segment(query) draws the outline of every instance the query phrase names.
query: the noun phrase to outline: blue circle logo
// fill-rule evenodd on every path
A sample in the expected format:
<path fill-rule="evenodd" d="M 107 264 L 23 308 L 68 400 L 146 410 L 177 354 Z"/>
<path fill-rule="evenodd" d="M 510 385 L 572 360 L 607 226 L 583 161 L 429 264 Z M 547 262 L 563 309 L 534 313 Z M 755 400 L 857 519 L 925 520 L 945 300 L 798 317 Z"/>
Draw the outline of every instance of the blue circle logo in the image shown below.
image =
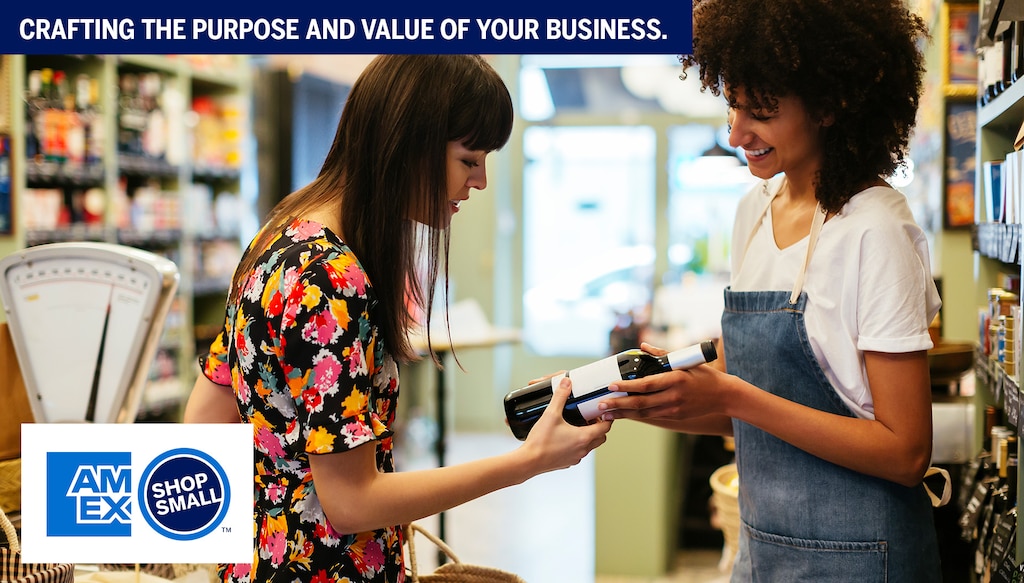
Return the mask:
<path fill-rule="evenodd" d="M 168 451 L 154 459 L 144 470 L 138 491 L 139 505 L 146 520 L 154 529 L 169 538 L 177 540 L 193 540 L 204 536 L 214 530 L 224 518 L 229 507 L 230 488 L 225 471 L 211 456 L 198 450 L 183 448 Z"/>

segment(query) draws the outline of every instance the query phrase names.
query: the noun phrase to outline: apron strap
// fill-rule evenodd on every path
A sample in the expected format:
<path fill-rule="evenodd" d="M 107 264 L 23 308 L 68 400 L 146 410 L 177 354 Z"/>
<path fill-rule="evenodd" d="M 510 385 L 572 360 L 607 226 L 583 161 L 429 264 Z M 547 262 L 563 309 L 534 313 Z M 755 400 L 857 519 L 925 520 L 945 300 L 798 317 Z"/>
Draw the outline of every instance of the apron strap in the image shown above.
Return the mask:
<path fill-rule="evenodd" d="M 819 201 L 815 208 L 810 232 L 808 239 L 807 250 L 800 270 L 791 293 L 790 302 L 791 305 L 796 304 L 802 289 L 805 279 L 806 272 L 815 246 L 826 218 L 826 214 Z"/>
<path fill-rule="evenodd" d="M 792 290 L 790 300 L 791 305 L 796 304 L 802 290 L 808 265 L 817 241 L 826 218 L 826 213 L 819 201 L 816 206 L 808 239 L 807 251 Z M 770 194 L 768 190 L 768 181 L 762 181 L 762 188 L 768 200 L 759 214 L 747 239 L 742 259 L 737 267 L 737 273 L 742 266 L 742 261 L 746 258 L 755 236 L 774 199 L 778 194 L 781 188 Z"/>
<path fill-rule="evenodd" d="M 948 471 L 942 468 L 933 466 L 928 468 L 925 474 L 925 478 L 938 474 L 942 476 L 944 483 L 941 497 L 934 494 L 929 486 L 925 483 L 925 489 L 931 501 L 933 507 L 938 507 L 943 506 L 948 503 L 951 497 L 951 480 Z"/>
<path fill-rule="evenodd" d="M 768 180 L 762 181 L 762 188 L 764 195 L 768 198 L 766 202 L 754 223 L 750 233 L 749 233 L 742 257 L 735 271 L 739 272 L 752 244 L 760 225 L 767 213 L 774 199 L 778 195 L 778 190 L 773 194 L 768 192 Z"/>

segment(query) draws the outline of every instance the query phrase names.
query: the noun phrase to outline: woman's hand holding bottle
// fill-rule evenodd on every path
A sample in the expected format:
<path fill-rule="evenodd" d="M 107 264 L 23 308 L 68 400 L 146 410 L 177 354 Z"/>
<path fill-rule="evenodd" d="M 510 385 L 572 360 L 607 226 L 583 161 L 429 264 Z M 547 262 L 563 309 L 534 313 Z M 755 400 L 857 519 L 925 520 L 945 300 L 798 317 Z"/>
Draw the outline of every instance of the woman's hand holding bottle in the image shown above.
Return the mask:
<path fill-rule="evenodd" d="M 599 402 L 625 394 L 610 391 L 608 387 L 622 380 L 633 379 L 664 373 L 671 370 L 688 368 L 717 360 L 717 350 L 713 341 L 707 340 L 694 345 L 660 355 L 656 355 L 637 349 L 626 350 L 561 374 L 552 375 L 533 381 L 529 385 L 509 392 L 503 399 L 507 422 L 514 435 L 521 440 L 525 439 L 533 426 L 549 406 L 554 385 L 564 376 L 572 379 L 574 386 L 562 413 L 564 419 L 574 426 L 584 426 L 600 417 Z"/>
<path fill-rule="evenodd" d="M 726 415 L 725 407 L 727 403 L 725 388 L 730 379 L 735 379 L 710 364 L 677 370 L 630 380 L 619 381 L 608 387 L 609 391 L 628 395 L 608 398 L 598 405 L 603 420 L 610 421 L 614 419 L 633 419 L 647 421 L 662 420 L 669 424 L 684 422 L 692 419 Z M 659 357 L 668 354 L 666 350 L 643 343 L 641 350 Z"/>
<path fill-rule="evenodd" d="M 605 442 L 612 423 L 611 421 L 598 421 L 584 427 L 578 427 L 570 424 L 564 420 L 561 413 L 571 393 L 572 384 L 569 378 L 564 377 L 552 393 L 550 404 L 530 432 L 520 450 L 531 455 L 531 466 L 541 473 L 570 467 L 576 465 L 591 451 Z"/>

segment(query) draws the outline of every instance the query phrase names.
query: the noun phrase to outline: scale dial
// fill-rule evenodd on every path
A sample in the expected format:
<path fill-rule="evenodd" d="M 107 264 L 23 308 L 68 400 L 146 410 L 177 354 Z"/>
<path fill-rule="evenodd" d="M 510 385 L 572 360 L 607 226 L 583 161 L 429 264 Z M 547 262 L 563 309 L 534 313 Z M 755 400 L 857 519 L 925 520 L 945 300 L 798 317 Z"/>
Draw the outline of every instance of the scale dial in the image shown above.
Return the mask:
<path fill-rule="evenodd" d="M 36 419 L 54 422 L 75 421 L 113 422 L 117 418 L 157 315 L 164 317 L 157 309 L 168 288 L 168 269 L 173 269 L 171 294 L 177 282 L 177 270 L 170 261 L 144 251 L 103 244 L 69 243 L 34 247 L 0 261 L 0 271 L 3 275 L 2 295 L 16 349 Z"/>

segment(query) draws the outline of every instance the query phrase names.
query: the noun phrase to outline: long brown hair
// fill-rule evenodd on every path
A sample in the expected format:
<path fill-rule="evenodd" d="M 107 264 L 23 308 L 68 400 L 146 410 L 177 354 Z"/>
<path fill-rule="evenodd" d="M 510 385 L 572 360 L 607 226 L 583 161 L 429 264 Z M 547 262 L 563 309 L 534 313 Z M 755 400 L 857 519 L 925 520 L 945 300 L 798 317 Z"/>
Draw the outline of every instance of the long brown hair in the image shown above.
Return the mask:
<path fill-rule="evenodd" d="M 259 234 L 244 255 L 233 277 L 232 302 L 236 301 L 244 281 L 271 240 L 291 220 L 311 211 L 340 203 L 342 235 L 368 275 L 378 301 L 375 316 L 380 334 L 396 360 L 407 362 L 418 358 L 407 333 L 416 322 L 407 300 L 423 312 L 429 341 L 430 318 L 439 271 L 443 268 L 447 282 L 449 234 L 447 224 L 449 209 L 446 176 L 447 144 L 460 140 L 469 150 L 499 150 L 509 139 L 513 121 L 512 100 L 502 79 L 484 59 L 475 55 L 380 55 L 373 60 L 355 82 L 346 101 L 331 148 L 317 178 L 277 203 Z M 411 216 L 428 217 L 430 228 L 418 228 Z M 425 273 L 418 274 L 419 252 L 425 251 Z"/>

